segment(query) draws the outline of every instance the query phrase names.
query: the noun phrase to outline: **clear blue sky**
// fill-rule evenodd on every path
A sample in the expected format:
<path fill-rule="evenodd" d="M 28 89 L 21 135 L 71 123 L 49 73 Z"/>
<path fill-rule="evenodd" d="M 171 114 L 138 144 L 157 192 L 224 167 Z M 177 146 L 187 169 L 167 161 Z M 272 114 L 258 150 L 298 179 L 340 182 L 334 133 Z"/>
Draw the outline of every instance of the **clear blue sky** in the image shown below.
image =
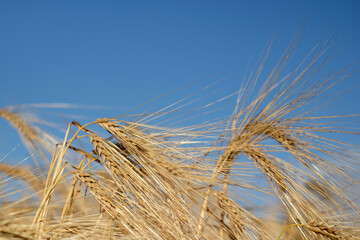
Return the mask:
<path fill-rule="evenodd" d="M 255 67 L 257 59 L 271 37 L 275 34 L 275 41 L 269 61 L 269 69 L 285 49 L 295 32 L 299 29 L 304 18 L 308 15 L 307 22 L 298 50 L 301 56 L 311 49 L 315 44 L 327 38 L 332 32 L 336 31 L 336 46 L 340 49 L 352 41 L 352 44 L 335 62 L 345 66 L 360 58 L 360 1 L 327 0 L 309 1 L 78 1 L 34 1 L 0 0 L 0 108 L 10 105 L 33 103 L 51 103 L 55 102 L 81 104 L 92 104 L 118 107 L 119 114 L 148 100 L 187 84 L 213 74 L 219 74 L 212 80 L 208 80 L 207 84 L 225 75 L 235 73 L 235 75 L 221 83 L 217 89 L 222 93 L 226 94 L 240 87 L 247 68 Z M 351 104 L 347 111 L 359 110 L 358 106 Z M 359 74 L 355 74 L 353 80 L 359 82 Z M 360 102 L 357 95 L 350 100 Z"/>

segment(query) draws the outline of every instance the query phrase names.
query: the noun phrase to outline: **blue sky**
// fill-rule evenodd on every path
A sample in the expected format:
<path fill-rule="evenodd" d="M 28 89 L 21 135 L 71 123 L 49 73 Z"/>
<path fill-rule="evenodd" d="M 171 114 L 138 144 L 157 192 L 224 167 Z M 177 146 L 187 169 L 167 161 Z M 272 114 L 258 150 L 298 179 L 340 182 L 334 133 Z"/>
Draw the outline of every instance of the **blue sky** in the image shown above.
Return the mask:
<path fill-rule="evenodd" d="M 119 114 L 148 100 L 197 80 L 211 76 L 199 88 L 232 73 L 231 77 L 218 84 L 215 90 L 219 96 L 228 94 L 240 87 L 249 70 L 255 68 L 257 60 L 271 38 L 276 36 L 267 65 L 270 70 L 277 59 L 285 49 L 307 15 L 307 22 L 298 47 L 299 58 L 303 57 L 315 44 L 326 39 L 335 31 L 335 48 L 340 49 L 348 44 L 352 43 L 335 61 L 334 66 L 344 67 L 359 59 L 360 47 L 360 1 L 354 1 L 167 1 L 15 1 L 0 1 L 0 85 L 1 89 L 0 108 L 10 105 L 34 103 L 65 103 L 98 105 L 115 107 Z M 349 112 L 358 111 L 359 107 L 353 104 L 344 104 L 343 110 Z M 355 94 L 345 99 L 343 103 L 350 101 L 360 102 L 359 95 Z M 180 98 L 187 95 L 186 91 L 172 95 Z M 352 78 L 352 83 L 358 81 L 360 74 L 356 73 Z M 173 100 L 170 96 L 165 102 L 170 104 Z M 294 66 L 301 60 L 295 57 Z"/>

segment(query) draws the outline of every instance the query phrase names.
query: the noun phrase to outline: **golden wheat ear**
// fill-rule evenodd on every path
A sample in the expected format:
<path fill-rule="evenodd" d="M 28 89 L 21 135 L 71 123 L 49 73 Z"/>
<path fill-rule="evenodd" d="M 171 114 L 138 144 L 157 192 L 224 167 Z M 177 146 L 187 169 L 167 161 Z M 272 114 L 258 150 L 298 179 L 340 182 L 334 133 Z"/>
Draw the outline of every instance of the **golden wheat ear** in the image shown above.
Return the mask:
<path fill-rule="evenodd" d="M 0 109 L 0 117 L 4 119 L 11 125 L 15 128 L 29 152 L 38 166 L 40 165 L 34 153 L 39 155 L 46 165 L 49 161 L 49 154 L 52 154 L 53 149 L 55 145 L 58 141 L 52 134 L 48 133 L 35 125 L 31 120 L 20 113 L 15 113 L 12 106 L 7 108 Z"/>
<path fill-rule="evenodd" d="M 42 177 L 37 176 L 34 170 L 29 168 L 17 166 L 13 166 L 8 164 L 0 163 L 0 172 L 1 172 L 5 175 L 13 177 L 17 179 L 20 179 L 29 185 L 30 188 L 41 197 L 44 186 L 43 179 L 40 178 Z"/>

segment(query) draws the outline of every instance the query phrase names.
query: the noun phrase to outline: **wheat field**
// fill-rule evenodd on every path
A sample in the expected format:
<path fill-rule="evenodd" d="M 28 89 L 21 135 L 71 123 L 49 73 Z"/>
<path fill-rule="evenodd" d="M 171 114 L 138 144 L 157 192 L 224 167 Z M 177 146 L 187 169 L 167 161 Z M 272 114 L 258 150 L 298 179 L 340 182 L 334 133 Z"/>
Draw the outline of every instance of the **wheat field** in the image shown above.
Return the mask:
<path fill-rule="evenodd" d="M 193 125 L 177 126 L 156 121 L 160 117 L 165 118 L 187 105 L 186 98 L 167 107 L 150 113 L 132 115 L 127 113 L 117 117 L 106 116 L 87 123 L 81 123 L 75 120 L 68 124 L 62 136 L 54 134 L 40 122 L 30 118 L 15 106 L 1 109 L 0 116 L 16 129 L 33 162 L 31 166 L 19 162 L 11 163 L 4 157 L 0 163 L 0 239 L 360 239 L 360 206 L 359 159 L 358 146 L 338 140 L 338 136 L 359 135 L 355 124 L 359 116 L 352 112 L 347 115 L 328 115 L 319 113 L 332 106 L 327 97 L 329 90 L 336 89 L 358 68 L 352 65 L 330 74 L 321 74 L 333 58 L 327 55 L 327 42 L 312 50 L 305 60 L 300 60 L 297 68 L 283 74 L 284 69 L 292 55 L 297 41 L 296 37 L 269 75 L 265 77 L 261 75 L 263 61 L 253 73 L 242 89 L 233 94 L 235 106 L 231 115 Z M 211 112 L 212 103 L 203 107 Z M 260 78 L 265 80 L 259 88 L 258 83 Z M 352 94 L 351 90 L 339 94 Z M 176 119 L 185 117 L 180 113 Z"/>

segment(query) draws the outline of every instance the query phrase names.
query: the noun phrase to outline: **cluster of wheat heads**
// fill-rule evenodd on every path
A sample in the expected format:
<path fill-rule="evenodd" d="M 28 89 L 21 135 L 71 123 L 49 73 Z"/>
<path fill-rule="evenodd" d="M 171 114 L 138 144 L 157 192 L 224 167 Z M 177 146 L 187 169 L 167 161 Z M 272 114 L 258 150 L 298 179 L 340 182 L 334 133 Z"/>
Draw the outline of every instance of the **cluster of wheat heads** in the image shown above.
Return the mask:
<path fill-rule="evenodd" d="M 191 126 L 171 127 L 150 121 L 173 111 L 166 108 L 152 114 L 145 114 L 129 121 L 124 117 L 102 118 L 84 125 L 74 121 L 69 125 L 63 140 L 54 145 L 52 136 L 11 108 L 0 109 L 0 116 L 15 127 L 30 151 L 40 153 L 46 159 L 46 151 L 51 152 L 52 158 L 37 165 L 37 172 L 20 164 L 0 163 L 0 239 L 277 239 L 360 239 L 359 178 L 359 156 L 355 146 L 348 145 L 331 136 L 357 133 L 341 128 L 341 122 L 358 116 L 322 116 L 316 112 L 324 107 L 322 97 L 326 91 L 347 78 L 353 69 L 346 69 L 331 75 L 317 75 L 331 59 L 324 57 L 324 46 L 320 48 L 290 74 L 280 77 L 293 49 L 291 45 L 257 92 L 254 86 L 260 76 L 262 64 L 238 96 L 235 109 L 230 117 Z M 180 102 L 181 106 L 170 105 L 175 110 L 187 105 Z"/>

